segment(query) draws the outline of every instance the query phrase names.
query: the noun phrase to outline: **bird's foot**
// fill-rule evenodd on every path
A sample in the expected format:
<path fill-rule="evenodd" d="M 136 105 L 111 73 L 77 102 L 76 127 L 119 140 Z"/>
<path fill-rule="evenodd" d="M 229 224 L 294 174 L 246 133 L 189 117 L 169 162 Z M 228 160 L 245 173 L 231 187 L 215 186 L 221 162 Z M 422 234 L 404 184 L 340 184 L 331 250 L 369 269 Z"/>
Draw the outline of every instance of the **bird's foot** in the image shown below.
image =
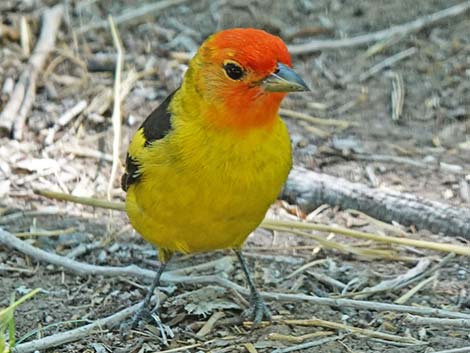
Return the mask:
<path fill-rule="evenodd" d="M 147 309 L 143 302 L 139 309 L 134 315 L 131 321 L 127 323 L 123 323 L 120 328 L 121 334 L 127 334 L 132 329 L 143 328 L 146 323 L 156 324 L 160 331 L 162 342 L 163 344 L 168 345 L 168 338 L 173 338 L 174 334 L 170 327 L 170 326 L 163 324 L 156 310 L 152 312 Z"/>
<path fill-rule="evenodd" d="M 162 342 L 165 346 L 169 346 L 168 339 L 169 338 L 173 338 L 174 334 L 170 327 L 170 326 L 163 324 L 159 316 L 155 312 L 150 315 L 153 320 L 157 325 L 160 331 Z"/>
<path fill-rule="evenodd" d="M 246 314 L 248 318 L 251 318 L 252 322 L 251 330 L 253 330 L 264 320 L 271 321 L 272 316 L 271 312 L 261 296 L 257 292 L 251 297 L 250 304 L 251 302 L 251 307 Z"/>
<path fill-rule="evenodd" d="M 148 303 L 145 301 L 143 301 L 137 312 L 134 315 L 131 322 L 130 327 L 132 329 L 139 327 L 139 325 L 147 321 L 152 317 L 152 313 L 148 308 Z"/>

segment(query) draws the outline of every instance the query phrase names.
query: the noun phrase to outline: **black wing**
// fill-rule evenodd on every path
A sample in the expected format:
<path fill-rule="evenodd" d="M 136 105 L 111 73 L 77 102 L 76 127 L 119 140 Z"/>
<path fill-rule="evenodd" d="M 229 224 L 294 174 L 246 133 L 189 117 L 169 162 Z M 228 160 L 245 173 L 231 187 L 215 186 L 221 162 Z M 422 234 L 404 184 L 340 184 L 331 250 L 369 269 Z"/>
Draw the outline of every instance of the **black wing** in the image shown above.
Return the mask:
<path fill-rule="evenodd" d="M 170 103 L 176 91 L 175 91 L 167 97 L 145 120 L 139 128 L 142 132 L 145 139 L 144 148 L 149 146 L 154 141 L 164 138 L 172 129 L 171 122 L 171 113 L 169 110 Z M 129 186 L 140 181 L 141 175 L 139 172 L 139 164 L 137 158 L 128 153 L 127 152 L 126 163 L 126 172 L 122 175 L 121 182 L 121 186 L 124 191 L 127 191 Z"/>

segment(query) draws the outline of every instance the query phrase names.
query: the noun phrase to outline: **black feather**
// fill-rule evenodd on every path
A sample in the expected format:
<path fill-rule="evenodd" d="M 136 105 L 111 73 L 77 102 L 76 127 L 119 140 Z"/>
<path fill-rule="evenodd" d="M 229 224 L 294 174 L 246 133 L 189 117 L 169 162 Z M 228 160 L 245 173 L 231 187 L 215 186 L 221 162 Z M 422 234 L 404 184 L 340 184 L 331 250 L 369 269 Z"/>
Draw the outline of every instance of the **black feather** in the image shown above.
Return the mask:
<path fill-rule="evenodd" d="M 143 123 L 140 128 L 143 130 L 143 134 L 145 138 L 145 147 L 157 140 L 161 139 L 166 136 L 171 129 L 171 113 L 168 111 L 169 105 L 176 91 L 175 91 L 167 97 L 146 119 Z"/>
<path fill-rule="evenodd" d="M 176 91 L 175 91 L 167 97 L 145 120 L 138 130 L 142 130 L 145 140 L 144 147 L 148 147 L 154 141 L 164 138 L 171 130 L 171 113 L 168 109 L 171 101 Z M 122 175 L 121 182 L 121 186 L 124 191 L 127 191 L 130 185 L 138 183 L 141 178 L 141 174 L 139 170 L 139 164 L 137 159 L 128 153 L 126 159 L 126 172 Z"/>

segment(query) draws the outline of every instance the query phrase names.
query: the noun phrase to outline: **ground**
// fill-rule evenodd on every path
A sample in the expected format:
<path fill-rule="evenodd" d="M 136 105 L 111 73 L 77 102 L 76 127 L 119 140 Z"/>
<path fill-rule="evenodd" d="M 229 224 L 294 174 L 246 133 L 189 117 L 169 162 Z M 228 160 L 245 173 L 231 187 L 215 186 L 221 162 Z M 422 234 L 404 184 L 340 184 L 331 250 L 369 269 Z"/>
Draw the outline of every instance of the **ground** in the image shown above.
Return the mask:
<path fill-rule="evenodd" d="M 462 207 L 470 206 L 470 13 L 463 14 L 387 42 L 374 53 L 373 43 L 294 56 L 294 65 L 313 91 L 307 94 L 292 94 L 282 107 L 325 119 L 337 119 L 348 124 L 344 127 L 318 125 L 285 116 L 292 138 L 296 164 L 374 187 L 397 190 Z M 120 14 L 145 6 L 146 1 L 121 1 L 66 1 L 65 19 L 58 34 L 57 44 L 39 78 L 37 94 L 21 141 L 0 137 L 0 226 L 12 233 L 70 229 L 65 234 L 47 237 L 26 236 L 28 242 L 39 248 L 65 256 L 85 243 L 94 247 L 77 255 L 76 260 L 98 265 L 123 266 L 132 264 L 151 269 L 157 269 L 156 251 L 131 229 L 124 213 L 43 198 L 33 193 L 33 189 L 49 189 L 105 199 L 111 170 L 112 136 L 112 93 L 116 52 L 108 26 L 82 31 L 83 27 L 103 21 L 110 12 L 117 20 Z M 183 1 L 158 13 L 118 26 L 124 49 L 124 79 L 131 87 L 123 102 L 122 161 L 130 137 L 142 120 L 179 84 L 188 57 L 209 34 L 217 30 L 237 26 L 257 26 L 279 35 L 291 46 L 314 39 L 343 38 L 385 29 L 460 3 L 446 0 L 386 1 L 361 0 L 261 1 Z M 470 335 L 465 328 L 410 324 L 403 313 L 268 300 L 275 319 L 251 333 L 240 317 L 247 302 L 237 291 L 195 284 L 164 283 L 160 318 L 175 333 L 165 346 L 157 326 L 151 325 L 122 335 L 119 328 L 98 331 L 86 338 L 51 349 L 46 352 L 151 352 L 168 350 L 186 352 L 265 352 L 301 344 L 275 334 L 298 336 L 322 332 L 328 337 L 339 333 L 332 329 L 288 323 L 284 320 L 316 318 L 424 341 L 424 345 L 403 343 L 353 333 L 315 348 L 303 348 L 301 352 L 429 352 L 469 345 Z M 395 278 L 415 266 L 418 259 L 429 258 L 431 268 L 447 254 L 402 246 L 380 245 L 335 235 L 334 240 L 346 246 L 389 250 L 395 258 L 375 258 L 335 250 L 309 239 L 259 229 L 244 246 L 258 286 L 265 291 L 332 297 L 369 288 L 386 279 Z M 15 311 L 16 337 L 26 341 L 71 329 L 133 305 L 143 299 L 148 280 L 119 276 L 79 276 L 0 245 L 0 306 L 7 306 L 13 293 L 18 297 L 39 286 L 44 290 Z M 456 255 L 436 271 L 431 281 L 406 301 L 406 305 L 439 308 L 470 314 L 470 258 Z M 216 274 L 244 286 L 244 279 L 232 252 L 219 252 L 178 257 L 170 266 L 170 272 L 183 268 L 187 276 Z M 29 55 L 14 34 L 8 35 L 0 28 L 0 112 L 9 99 L 13 84 L 27 65 Z M 6 1 L 0 4 L 0 24 L 16 30 L 23 17 L 28 24 L 33 46 L 40 29 L 40 13 L 56 1 Z M 341 225 L 374 233 L 396 235 L 390 228 L 345 210 L 325 207 L 309 216 L 321 223 Z M 394 73 L 402 76 L 405 93 L 403 111 L 398 121 L 392 120 L 391 87 Z M 467 240 L 393 225 L 413 238 L 468 246 Z M 415 284 L 369 295 L 364 299 L 384 303 L 393 303 Z M 408 48 L 417 48 L 414 53 L 384 70 L 364 76 L 374 65 Z M 87 103 L 83 112 L 63 127 L 57 125 L 57 118 L 83 99 Z M 269 214 L 282 219 L 294 217 L 292 208 L 278 202 Z M 196 334 L 213 315 L 222 316 L 205 336 Z M 116 180 L 112 195 L 115 201 L 125 200 Z M 321 263 L 289 277 L 295 270 L 318 259 Z M 336 284 L 318 278 L 318 273 L 341 282 Z M 42 215 L 27 214 L 13 218 L 23 211 L 39 211 Z M 305 343 L 324 338 L 319 336 L 305 337 Z"/>

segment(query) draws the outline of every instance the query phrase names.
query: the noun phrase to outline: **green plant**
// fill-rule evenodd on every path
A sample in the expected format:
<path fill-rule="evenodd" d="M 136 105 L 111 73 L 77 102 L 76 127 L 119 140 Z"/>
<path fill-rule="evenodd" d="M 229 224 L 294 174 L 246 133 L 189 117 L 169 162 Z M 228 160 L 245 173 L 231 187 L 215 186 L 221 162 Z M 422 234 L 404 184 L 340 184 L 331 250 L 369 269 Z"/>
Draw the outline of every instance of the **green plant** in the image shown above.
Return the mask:
<path fill-rule="evenodd" d="M 11 304 L 7 307 L 0 310 L 0 353 L 10 353 L 15 344 L 15 333 L 14 312 L 17 307 L 27 300 L 31 298 L 38 293 L 42 289 L 38 288 L 23 296 L 19 299 L 15 301 L 14 294 L 12 296 L 11 300 Z"/>

